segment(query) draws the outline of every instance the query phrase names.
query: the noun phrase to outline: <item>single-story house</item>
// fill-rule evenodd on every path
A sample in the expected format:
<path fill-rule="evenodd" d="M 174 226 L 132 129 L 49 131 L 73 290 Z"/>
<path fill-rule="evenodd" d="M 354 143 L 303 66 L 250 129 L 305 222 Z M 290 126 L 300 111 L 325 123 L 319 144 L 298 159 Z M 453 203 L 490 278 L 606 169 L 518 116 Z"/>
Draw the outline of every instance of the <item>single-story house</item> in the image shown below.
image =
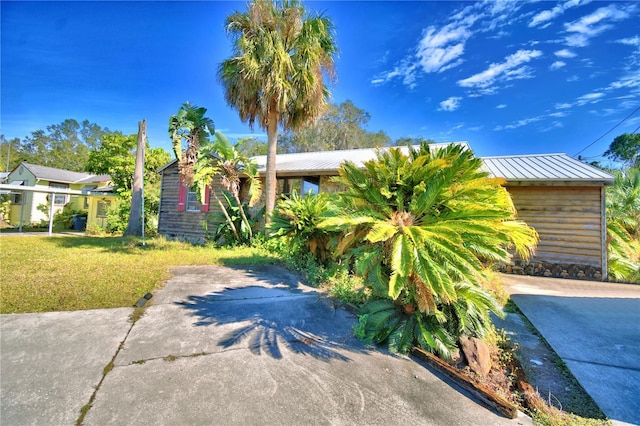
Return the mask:
<path fill-rule="evenodd" d="M 97 175 L 60 169 L 23 162 L 11 171 L 6 179 L 6 184 L 0 184 L 0 191 L 9 192 L 11 204 L 7 221 L 15 226 L 37 223 L 51 220 L 52 215 L 61 210 L 66 205 L 70 204 L 73 209 L 88 211 L 87 225 L 103 221 L 107 211 L 117 200 L 116 194 L 114 194 L 110 176 L 106 175 Z"/>
<path fill-rule="evenodd" d="M 490 157 L 483 157 L 483 167 L 491 176 L 505 179 L 505 186 L 511 195 L 520 218 L 537 230 L 540 238 L 535 257 L 525 264 L 516 258 L 512 265 L 505 265 L 505 271 L 551 276 L 599 279 L 606 279 L 607 261 L 605 187 L 613 183 L 613 176 L 594 167 L 574 159 L 565 154 L 539 154 Z M 359 164 L 376 157 L 376 148 L 337 151 L 279 154 L 276 161 L 278 184 L 278 192 L 286 194 L 295 188 L 299 192 L 335 192 L 341 189 L 329 179 L 336 174 L 341 164 L 347 160 Z M 210 212 L 217 211 L 218 207 L 214 202 L 203 206 L 198 203 L 195 192 L 190 192 L 179 182 L 177 162 L 173 161 L 161 169 L 162 183 L 159 218 L 159 233 L 170 237 L 201 241 L 206 236 L 202 224 Z M 264 175 L 266 168 L 266 156 L 258 156 L 253 158 L 258 164 L 260 173 Z M 448 144 L 431 144 L 432 149 L 438 149 Z M 467 142 L 453 142 L 469 149 Z"/>

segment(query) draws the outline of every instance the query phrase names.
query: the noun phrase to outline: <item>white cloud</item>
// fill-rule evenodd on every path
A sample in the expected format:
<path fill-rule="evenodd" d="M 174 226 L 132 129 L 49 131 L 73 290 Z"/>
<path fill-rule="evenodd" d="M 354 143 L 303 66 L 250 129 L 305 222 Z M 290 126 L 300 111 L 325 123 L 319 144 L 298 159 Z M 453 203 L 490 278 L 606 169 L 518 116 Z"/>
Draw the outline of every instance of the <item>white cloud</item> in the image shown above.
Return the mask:
<path fill-rule="evenodd" d="M 443 73 L 459 66 L 465 62 L 466 43 L 478 33 L 490 32 L 499 36 L 507 34 L 502 28 L 515 22 L 520 18 L 519 10 L 527 3 L 508 0 L 488 0 L 481 2 L 474 2 L 455 11 L 445 21 L 425 28 L 412 53 L 396 63 L 392 69 L 379 73 L 372 78 L 372 84 L 384 84 L 396 79 L 401 80 L 403 84 L 412 88 L 416 87 L 418 78 L 421 74 L 438 73 Z"/>
<path fill-rule="evenodd" d="M 561 111 L 560 112 L 556 112 L 552 113 L 549 114 L 550 117 L 560 118 L 565 117 L 569 115 L 567 112 Z"/>
<path fill-rule="evenodd" d="M 406 59 L 395 66 L 393 70 L 382 73 L 372 79 L 371 83 L 375 85 L 383 84 L 392 80 L 395 78 L 401 78 L 403 83 L 413 89 L 416 85 L 415 81 L 417 77 L 415 72 L 416 68 L 416 64 L 412 64 Z"/>
<path fill-rule="evenodd" d="M 567 109 L 572 107 L 572 104 L 568 103 L 558 103 L 555 105 L 555 109 Z"/>
<path fill-rule="evenodd" d="M 532 123 L 540 121 L 544 119 L 544 116 L 535 116 L 537 117 L 532 117 L 519 120 L 507 125 L 501 126 L 497 126 L 493 129 L 497 131 L 506 130 L 510 130 L 525 126 Z"/>
<path fill-rule="evenodd" d="M 439 110 L 447 111 L 450 112 L 454 111 L 459 108 L 460 104 L 460 101 L 463 99 L 460 97 L 451 97 L 441 102 L 440 101 L 440 106 Z"/>
<path fill-rule="evenodd" d="M 567 49 L 564 49 L 554 52 L 554 55 L 561 58 L 572 58 L 577 56 L 577 54 Z"/>
<path fill-rule="evenodd" d="M 636 36 L 628 38 L 617 40 L 615 41 L 618 43 L 633 46 L 640 47 L 640 37 L 636 35 Z"/>
<path fill-rule="evenodd" d="M 592 38 L 613 27 L 609 22 L 617 22 L 629 18 L 633 13 L 635 6 L 627 8 L 613 4 L 611 5 L 597 9 L 596 11 L 573 22 L 564 24 L 566 32 L 570 34 L 565 37 L 565 43 L 570 46 L 575 47 L 583 47 L 587 46 Z"/>
<path fill-rule="evenodd" d="M 467 28 L 463 27 L 455 27 L 452 23 L 440 29 L 431 26 L 424 31 L 423 36 L 419 43 L 417 54 L 418 61 L 425 73 L 442 72 L 444 67 L 449 70 L 451 63 L 460 64 L 459 58 L 463 55 L 465 42 L 471 35 Z"/>
<path fill-rule="evenodd" d="M 501 105 L 497 105 L 496 108 L 497 109 L 503 109 L 507 107 L 507 105 L 505 104 L 499 104 Z"/>
<path fill-rule="evenodd" d="M 551 24 L 550 21 L 560 15 L 564 13 L 564 11 L 570 8 L 583 5 L 588 3 L 592 0 L 568 0 L 561 4 L 556 5 L 554 8 L 547 10 L 542 11 L 536 14 L 529 23 L 529 27 L 534 27 L 539 26 L 542 24 L 541 28 L 545 28 Z"/>
<path fill-rule="evenodd" d="M 556 70 L 565 66 L 566 66 L 566 63 L 562 61 L 556 61 L 548 68 L 551 70 Z"/>
<path fill-rule="evenodd" d="M 598 103 L 601 98 L 605 96 L 605 94 L 601 92 L 593 92 L 584 95 L 577 98 L 576 104 L 579 106 L 582 106 L 588 103 Z"/>
<path fill-rule="evenodd" d="M 542 132 L 546 132 L 559 128 L 563 128 L 564 126 L 561 122 L 557 121 L 554 121 L 551 125 L 540 130 Z"/>
<path fill-rule="evenodd" d="M 496 88 L 492 86 L 496 83 L 502 81 L 508 81 L 516 79 L 532 78 L 532 73 L 531 68 L 522 65 L 543 55 L 540 50 L 520 50 L 515 53 L 506 57 L 504 62 L 500 63 L 492 63 L 486 70 L 461 80 L 456 83 L 460 86 L 478 90 L 481 94 L 490 94 L 495 92 Z"/>

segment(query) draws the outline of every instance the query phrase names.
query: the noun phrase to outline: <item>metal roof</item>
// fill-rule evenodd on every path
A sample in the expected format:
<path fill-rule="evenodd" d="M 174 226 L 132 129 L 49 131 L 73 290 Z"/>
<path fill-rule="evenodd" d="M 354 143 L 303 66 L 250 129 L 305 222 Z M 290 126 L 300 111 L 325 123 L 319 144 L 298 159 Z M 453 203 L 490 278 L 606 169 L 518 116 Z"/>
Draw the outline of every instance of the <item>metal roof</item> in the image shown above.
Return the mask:
<path fill-rule="evenodd" d="M 615 177 L 599 169 L 575 159 L 565 154 L 557 153 L 550 154 L 498 156 L 480 157 L 483 161 L 482 169 L 489 173 L 491 177 L 497 177 L 505 179 L 509 184 L 562 184 L 566 183 L 577 184 L 612 185 Z M 283 154 L 277 154 L 276 168 L 279 175 L 304 175 L 335 174 L 344 161 L 351 161 L 360 167 L 368 160 L 375 159 L 378 148 Z M 257 163 L 259 173 L 266 173 L 266 155 L 252 157 Z M 436 150 L 451 144 L 461 145 L 470 150 L 468 142 L 452 142 L 431 144 L 431 149 Z M 173 160 L 162 168 L 159 173 L 177 161 Z M 398 147 L 404 152 L 408 152 L 408 147 Z M 390 147 L 384 147 L 379 150 L 386 150 Z"/>
<path fill-rule="evenodd" d="M 525 155 L 482 157 L 483 163 L 483 169 L 493 177 L 503 178 L 512 183 L 528 183 L 559 182 L 592 183 L 606 185 L 611 185 L 614 179 L 612 175 L 592 166 L 575 159 L 565 154 L 540 154 L 536 155 Z"/>
<path fill-rule="evenodd" d="M 277 154 L 276 167 L 277 174 L 289 174 L 297 172 L 301 173 L 308 172 L 317 174 L 322 173 L 335 173 L 345 161 L 350 161 L 354 163 L 358 166 L 362 166 L 365 162 L 376 158 L 376 152 L 389 150 L 391 147 L 383 147 L 379 148 L 371 148 L 343 150 L 282 154 Z M 460 145 L 470 150 L 470 148 L 467 142 L 453 142 L 449 143 L 435 143 L 429 145 L 432 151 L 443 148 L 451 144 Z M 259 172 L 264 173 L 266 170 L 266 155 L 252 157 L 257 163 Z M 406 146 L 397 147 L 405 153 L 410 149 Z M 414 145 L 413 148 L 419 148 L 419 145 Z"/>
<path fill-rule="evenodd" d="M 23 162 L 16 169 L 21 166 L 23 166 L 28 170 L 39 180 L 44 180 L 67 183 L 97 183 L 109 181 L 111 179 L 109 175 L 97 175 L 60 169 Z"/>

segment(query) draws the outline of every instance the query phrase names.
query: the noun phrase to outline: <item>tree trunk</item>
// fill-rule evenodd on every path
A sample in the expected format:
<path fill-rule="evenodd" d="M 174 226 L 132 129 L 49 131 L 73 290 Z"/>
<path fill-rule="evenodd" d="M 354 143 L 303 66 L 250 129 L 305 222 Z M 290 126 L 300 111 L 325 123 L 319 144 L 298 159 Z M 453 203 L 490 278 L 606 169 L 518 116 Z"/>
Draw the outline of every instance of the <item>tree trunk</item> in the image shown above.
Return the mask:
<path fill-rule="evenodd" d="M 268 120 L 268 126 L 267 130 L 268 136 L 268 148 L 266 170 L 266 215 L 265 222 L 268 223 L 271 221 L 271 215 L 275 207 L 277 182 L 276 177 L 276 158 L 277 146 L 278 118 L 276 113 L 272 112 Z"/>
<path fill-rule="evenodd" d="M 143 206 L 143 188 L 144 166 L 144 155 L 146 135 L 146 120 L 143 120 L 137 124 L 139 128 L 138 133 L 137 145 L 136 160 L 132 192 L 132 196 L 130 214 L 127 229 L 124 235 L 143 236 L 142 222 Z"/>

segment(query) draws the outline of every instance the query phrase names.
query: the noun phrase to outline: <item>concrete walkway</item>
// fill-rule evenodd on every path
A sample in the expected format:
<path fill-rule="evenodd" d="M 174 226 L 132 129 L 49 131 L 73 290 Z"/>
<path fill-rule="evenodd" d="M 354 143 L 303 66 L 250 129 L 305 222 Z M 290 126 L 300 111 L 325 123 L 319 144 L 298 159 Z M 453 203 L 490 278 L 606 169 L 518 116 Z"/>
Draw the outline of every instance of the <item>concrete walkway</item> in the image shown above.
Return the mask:
<path fill-rule="evenodd" d="M 576 378 L 603 411 L 614 423 L 627 424 L 640 424 L 640 286 L 632 285 L 508 275 L 503 275 L 503 280 L 515 303 L 566 364 Z"/>
<path fill-rule="evenodd" d="M 178 267 L 173 278 L 154 297 L 144 316 L 132 326 L 128 320 L 133 309 L 121 309 L 41 314 L 9 315 L 0 316 L 0 389 L 1 395 L 0 424 L 73 425 L 80 416 L 82 407 L 92 401 L 84 419 L 85 425 L 310 424 L 531 425 L 531 419 L 523 415 L 512 421 L 483 407 L 449 381 L 410 358 L 392 356 L 364 346 L 351 335 L 356 318 L 330 302 L 284 269 L 269 266 L 253 268 Z"/>

